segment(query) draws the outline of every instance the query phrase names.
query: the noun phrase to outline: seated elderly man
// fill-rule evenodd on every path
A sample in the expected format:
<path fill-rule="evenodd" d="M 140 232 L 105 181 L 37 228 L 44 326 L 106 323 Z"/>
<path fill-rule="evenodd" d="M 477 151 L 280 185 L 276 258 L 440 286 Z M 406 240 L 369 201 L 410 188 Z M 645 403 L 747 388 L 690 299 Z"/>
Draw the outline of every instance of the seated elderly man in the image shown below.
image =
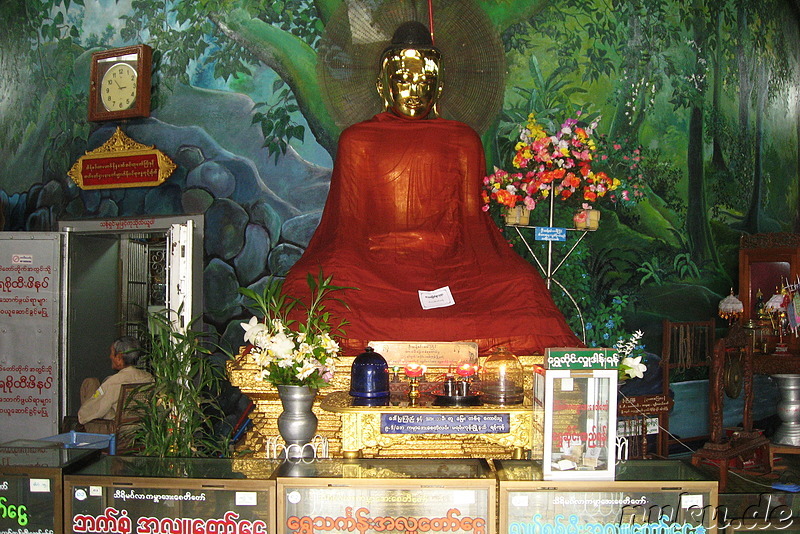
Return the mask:
<path fill-rule="evenodd" d="M 141 347 L 138 340 L 130 336 L 122 336 L 111 344 L 109 356 L 112 368 L 117 372 L 104 380 L 101 385 L 97 378 L 88 378 L 83 381 L 81 388 L 81 406 L 78 412 L 78 419 L 87 432 L 103 432 L 108 430 L 108 422 L 114 420 L 121 386 L 126 384 L 153 382 L 153 378 L 149 373 L 136 367 L 141 353 Z"/>

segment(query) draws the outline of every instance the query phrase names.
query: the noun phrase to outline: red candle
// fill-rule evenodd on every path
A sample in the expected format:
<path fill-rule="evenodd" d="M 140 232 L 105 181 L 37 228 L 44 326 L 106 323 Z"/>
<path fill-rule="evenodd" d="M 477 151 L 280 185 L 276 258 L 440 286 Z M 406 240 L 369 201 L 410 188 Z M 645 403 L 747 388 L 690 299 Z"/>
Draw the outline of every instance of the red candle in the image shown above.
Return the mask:
<path fill-rule="evenodd" d="M 419 364 L 412 363 L 405 366 L 405 374 L 409 377 L 419 377 L 423 375 L 425 371 L 425 367 Z"/>
<path fill-rule="evenodd" d="M 457 374 L 462 377 L 467 377 L 471 376 L 475 373 L 475 369 L 472 365 L 468 364 L 462 364 L 457 370 Z"/>

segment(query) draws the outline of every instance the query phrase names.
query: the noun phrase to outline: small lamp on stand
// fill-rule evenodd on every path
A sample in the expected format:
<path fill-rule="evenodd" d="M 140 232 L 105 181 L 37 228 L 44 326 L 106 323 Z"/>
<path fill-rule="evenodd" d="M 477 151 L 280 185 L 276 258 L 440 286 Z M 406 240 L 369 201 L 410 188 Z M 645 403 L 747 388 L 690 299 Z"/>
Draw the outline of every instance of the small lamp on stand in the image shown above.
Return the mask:
<path fill-rule="evenodd" d="M 738 320 L 742 316 L 744 308 L 742 301 L 737 298 L 733 293 L 732 288 L 730 295 L 721 300 L 718 307 L 718 313 L 721 318 L 728 320 L 729 325 Z"/>
<path fill-rule="evenodd" d="M 779 341 L 775 348 L 775 354 L 788 353 L 788 346 L 784 341 L 784 322 L 786 315 L 788 300 L 788 295 L 785 290 L 776 293 L 771 297 L 765 305 L 765 309 L 770 315 L 772 321 L 773 330 L 777 330 L 779 337 Z M 773 318 L 777 315 L 777 326 Z"/>

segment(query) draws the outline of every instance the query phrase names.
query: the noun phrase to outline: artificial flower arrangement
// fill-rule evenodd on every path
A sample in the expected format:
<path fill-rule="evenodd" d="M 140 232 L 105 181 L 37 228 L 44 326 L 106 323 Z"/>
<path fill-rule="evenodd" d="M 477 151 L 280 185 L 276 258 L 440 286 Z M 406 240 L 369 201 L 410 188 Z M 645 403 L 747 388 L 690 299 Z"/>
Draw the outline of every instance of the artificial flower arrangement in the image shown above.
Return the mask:
<path fill-rule="evenodd" d="M 248 288 L 239 288 L 240 293 L 251 300 L 262 317 L 254 316 L 242 326 L 245 331 L 244 341 L 249 344 L 246 350 L 259 367 L 258 379 L 274 385 L 288 385 L 307 386 L 314 389 L 326 386 L 331 382 L 335 369 L 335 361 L 341 351 L 336 339 L 344 334 L 345 320 L 335 320 L 325 308 L 325 303 L 333 299 L 347 306 L 342 300 L 332 296 L 333 292 L 351 288 L 336 286 L 331 283 L 332 277 L 324 277 L 321 271 L 317 277 L 308 274 L 307 283 L 311 291 L 310 302 L 307 306 L 301 300 L 281 293 L 282 279 L 270 278 L 261 295 Z M 302 322 L 293 317 L 304 317 Z"/>
<path fill-rule="evenodd" d="M 621 340 L 614 345 L 620 358 L 620 362 L 618 368 L 618 381 L 623 382 L 631 378 L 642 378 L 647 369 L 646 365 L 641 362 L 644 355 L 644 347 L 639 343 L 643 336 L 643 332 L 639 330 L 635 332 L 626 340 Z"/>
<path fill-rule="evenodd" d="M 484 178 L 482 196 L 484 203 L 483 210 L 487 211 L 493 202 L 507 209 L 519 206 L 532 211 L 540 201 L 549 199 L 552 194 L 559 200 L 578 199 L 584 210 L 591 209 L 593 203 L 606 196 L 613 202 L 629 206 L 643 199 L 644 195 L 640 165 L 641 154 L 638 147 L 630 153 L 620 143 L 610 143 L 606 138 L 595 136 L 599 118 L 587 124 L 579 121 L 582 112 L 578 111 L 575 118 L 570 118 L 563 122 L 556 133 L 548 133 L 536 120 L 534 115 L 530 114 L 517 142 L 512 162 L 516 172 L 495 168 L 494 173 Z M 626 184 L 596 167 L 625 171 Z"/>

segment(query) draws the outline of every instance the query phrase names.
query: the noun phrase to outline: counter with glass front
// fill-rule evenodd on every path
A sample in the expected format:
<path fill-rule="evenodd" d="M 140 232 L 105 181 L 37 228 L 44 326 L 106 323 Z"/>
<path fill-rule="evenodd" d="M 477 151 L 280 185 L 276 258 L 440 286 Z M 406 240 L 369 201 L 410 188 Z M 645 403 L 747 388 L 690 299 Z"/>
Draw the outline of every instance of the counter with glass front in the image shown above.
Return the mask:
<path fill-rule="evenodd" d="M 316 460 L 296 461 L 293 468 L 276 474 L 277 486 L 278 532 L 285 534 L 310 533 L 314 531 L 359 532 L 449 532 L 481 534 L 495 532 L 496 478 L 488 462 L 482 459 L 391 459 Z"/>
<path fill-rule="evenodd" d="M 0 532 L 9 534 L 36 533 L 50 533 L 61 534 L 63 530 L 63 498 L 62 491 L 64 474 L 80 467 L 100 455 L 100 451 L 93 449 L 65 449 L 54 443 L 53 446 L 8 446 L 0 447 Z"/>
<path fill-rule="evenodd" d="M 120 533 L 179 534 L 210 533 L 271 534 L 275 529 L 275 480 L 271 478 L 280 463 L 272 460 L 254 460 L 191 458 L 168 458 L 108 456 L 64 478 L 65 531 L 79 533 Z"/>
<path fill-rule="evenodd" d="M 624 532 L 628 531 L 701 533 L 715 526 L 718 501 L 717 481 L 709 478 L 688 463 L 678 460 L 631 460 L 617 464 L 615 481 L 579 480 L 545 480 L 541 462 L 528 460 L 495 460 L 499 484 L 499 532 Z M 630 525 L 639 525 L 639 530 L 630 530 Z"/>

